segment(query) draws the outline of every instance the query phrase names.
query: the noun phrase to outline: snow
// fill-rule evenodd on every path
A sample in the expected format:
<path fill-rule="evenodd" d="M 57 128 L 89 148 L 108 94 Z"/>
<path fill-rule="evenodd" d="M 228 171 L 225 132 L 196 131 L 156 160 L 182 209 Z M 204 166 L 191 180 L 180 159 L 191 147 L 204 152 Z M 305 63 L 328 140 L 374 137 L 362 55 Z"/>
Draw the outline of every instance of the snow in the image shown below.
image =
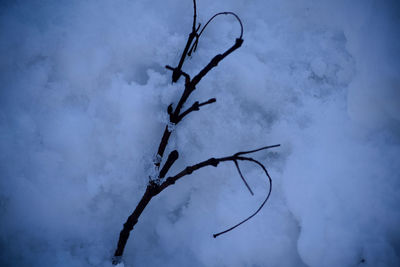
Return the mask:
<path fill-rule="evenodd" d="M 175 131 L 176 127 L 176 124 L 172 122 L 168 121 L 170 122 L 167 123 L 168 131 L 171 132 Z"/>
<path fill-rule="evenodd" d="M 272 197 L 260 213 L 247 223 L 215 240 L 212 234 L 223 230 L 251 214 L 263 200 L 269 187 L 262 172 L 251 164 L 241 163 L 241 169 L 255 194 L 252 198 L 243 185 L 232 162 L 203 169 L 186 177 L 157 196 L 144 211 L 127 244 L 121 266 L 308 266 L 312 267 L 349 266 L 400 266 L 400 92 L 400 47 L 399 6 L 396 1 L 305 1 L 220 1 L 198 0 L 198 20 L 203 23 L 217 11 L 235 11 L 244 23 L 244 45 L 223 61 L 200 82 L 184 109 L 194 102 L 215 97 L 218 102 L 191 114 L 175 127 L 165 154 L 177 148 L 180 156 L 169 174 L 206 159 L 280 143 L 281 147 L 257 153 L 256 158 L 267 166 L 273 179 Z M 183 89 L 183 81 L 171 85 L 171 72 L 163 67 L 177 65 L 192 23 L 192 1 L 127 1 L 45 1 L 9 1 L 0 3 L 0 266 L 111 266 L 111 260 L 122 225 L 141 197 L 154 166 L 152 161 L 168 119 L 167 106 L 178 101 Z M 221 16 L 209 25 L 199 41 L 197 52 L 182 67 L 192 78 L 215 54 L 232 45 L 238 33 L 237 21 L 227 16 Z"/>

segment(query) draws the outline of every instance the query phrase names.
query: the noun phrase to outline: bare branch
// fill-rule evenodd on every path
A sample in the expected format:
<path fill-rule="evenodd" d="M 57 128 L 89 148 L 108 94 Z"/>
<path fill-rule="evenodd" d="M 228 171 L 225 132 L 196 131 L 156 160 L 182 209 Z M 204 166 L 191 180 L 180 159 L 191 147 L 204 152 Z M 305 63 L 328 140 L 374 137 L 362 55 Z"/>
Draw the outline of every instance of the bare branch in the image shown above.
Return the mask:
<path fill-rule="evenodd" d="M 216 100 L 215 98 L 214 98 L 212 98 L 207 101 L 200 103 L 197 100 L 196 102 L 192 104 L 193 105 L 181 114 L 179 115 L 178 122 L 182 120 L 185 116 L 194 111 L 198 111 L 200 107 L 206 105 L 211 104 L 217 101 Z"/>
<path fill-rule="evenodd" d="M 269 149 L 272 148 L 279 147 L 280 145 L 281 144 L 276 144 L 278 145 L 267 146 L 257 149 L 249 151 L 240 152 L 235 154 L 235 156 L 244 155 L 244 154 L 248 154 L 256 152 L 263 150 Z"/>
<path fill-rule="evenodd" d="M 243 41 L 243 27 L 242 23 L 237 15 L 231 12 L 223 12 L 215 14 L 205 25 L 199 35 L 200 23 L 196 29 L 197 12 L 196 7 L 196 1 L 193 0 L 193 7 L 194 11 L 193 20 L 192 31 L 189 35 L 178 65 L 175 69 L 167 64 L 166 68 L 172 71 L 172 83 L 177 82 L 181 76 L 185 76 L 185 87 L 175 109 L 171 103 L 168 107 L 167 112 L 171 122 L 176 124 L 191 112 L 199 110 L 201 106 L 207 105 L 216 102 L 216 98 L 212 98 L 205 102 L 199 103 L 197 100 L 192 106 L 182 113 L 180 113 L 182 108 L 200 81 L 208 72 L 219 64 L 223 59 L 242 45 Z M 240 169 L 238 161 L 249 161 L 255 163 L 263 169 L 269 181 L 270 185 L 269 191 L 266 198 L 259 208 L 250 216 L 244 220 L 230 228 L 220 233 L 214 234 L 215 237 L 230 231 L 252 218 L 260 211 L 269 198 L 272 187 L 272 180 L 263 164 L 253 158 L 243 157 L 242 155 L 253 153 L 262 150 L 280 146 L 278 145 L 259 148 L 254 150 L 239 152 L 231 156 L 219 158 L 211 158 L 186 168 L 174 176 L 170 176 L 161 183 L 159 183 L 166 175 L 179 156 L 179 152 L 175 150 L 170 153 L 159 173 L 157 181 L 150 180 L 147 186 L 144 194 L 136 207 L 125 223 L 119 237 L 118 243 L 112 263 L 116 265 L 120 262 L 123 252 L 131 231 L 138 221 L 141 214 L 152 198 L 183 177 L 191 174 L 195 171 L 208 166 L 212 166 L 217 167 L 220 162 L 233 161 L 243 182 L 253 196 L 253 192 L 245 179 Z M 187 73 L 181 70 L 186 57 L 196 50 L 199 37 L 210 22 L 219 15 L 232 15 L 239 21 L 241 29 L 240 37 L 236 39 L 235 44 L 223 53 L 215 56 L 192 80 Z M 166 125 L 165 129 L 159 145 L 156 158 L 154 165 L 158 172 L 165 150 L 172 132 Z M 189 51 L 195 37 L 195 42 Z"/>
<path fill-rule="evenodd" d="M 247 182 L 242 174 L 239 166 L 237 160 L 234 160 L 235 165 L 240 176 L 245 185 L 249 191 L 251 195 L 255 195 L 254 194 Z"/>
<path fill-rule="evenodd" d="M 217 66 L 220 61 L 221 61 L 228 55 L 237 49 L 242 45 L 243 41 L 243 39 L 239 38 L 237 38 L 234 45 L 227 50 L 222 54 L 219 54 L 214 57 L 196 76 L 192 79 L 191 84 L 192 84 L 194 88 L 206 74 L 213 68 Z"/>
<path fill-rule="evenodd" d="M 178 159 L 179 155 L 178 151 L 177 150 L 173 150 L 169 155 L 164 165 L 159 174 L 159 178 L 161 179 L 165 177 L 166 174 L 176 160 Z"/>
<path fill-rule="evenodd" d="M 196 29 L 195 25 L 196 25 L 197 12 L 196 7 L 196 2 L 197 1 L 193 0 L 194 12 L 193 19 L 192 32 L 189 34 L 186 45 L 180 59 L 178 66 L 175 68 L 173 68 L 172 81 L 173 83 L 178 81 L 181 75 L 182 75 L 181 71 L 182 67 L 187 55 L 190 46 L 197 35 L 197 31 L 199 30 L 200 26 Z"/>
<path fill-rule="evenodd" d="M 145 192 L 140 201 L 133 212 L 128 218 L 126 222 L 124 223 L 123 228 L 120 233 L 120 234 L 116 251 L 115 250 L 114 256 L 112 262 L 115 265 L 119 263 L 121 259 L 127 241 L 134 226 L 138 221 L 138 219 L 141 214 L 150 201 L 153 196 L 152 189 L 151 185 L 148 185 Z"/>
<path fill-rule="evenodd" d="M 115 251 L 113 263 L 116 264 L 122 255 L 130 233 L 144 209 L 153 197 L 158 194 L 171 185 L 175 184 L 175 182 L 183 177 L 191 174 L 195 171 L 208 166 L 212 166 L 217 167 L 220 162 L 232 161 L 235 162 L 239 160 L 246 161 L 250 161 L 255 163 L 263 169 L 269 180 L 270 188 L 266 198 L 259 208 L 250 216 L 234 226 L 222 232 L 212 235 L 215 237 L 230 231 L 252 218 L 260 211 L 267 201 L 271 193 L 272 185 L 272 180 L 265 167 L 265 166 L 258 161 L 252 158 L 236 156 L 251 152 L 239 152 L 231 156 L 219 158 L 211 158 L 191 166 L 189 166 L 174 176 L 169 177 L 160 185 L 153 183 L 149 183 L 143 196 L 139 203 L 133 212 L 128 218 L 120 234 L 120 237 L 118 243 L 117 250 Z M 178 153 L 171 152 L 167 161 L 172 166 L 174 159 L 178 157 Z M 255 152 L 261 150 L 256 148 Z M 162 168 L 170 168 L 165 166 Z M 262 148 L 266 150 L 266 147 Z"/>
<path fill-rule="evenodd" d="M 242 39 L 243 35 L 243 25 L 240 19 L 235 13 L 231 12 L 219 12 L 211 17 L 204 26 L 198 35 L 196 35 L 196 39 L 189 51 L 187 56 L 191 56 L 192 53 L 196 51 L 198 44 L 199 39 L 201 35 L 210 22 L 216 17 L 220 15 L 232 15 L 236 18 L 240 25 L 241 29 L 240 35 L 239 39 Z"/>
<path fill-rule="evenodd" d="M 258 161 L 252 158 L 237 156 L 245 154 L 252 153 L 265 149 L 280 146 L 279 144 L 274 146 L 269 146 L 254 150 L 250 151 L 239 152 L 231 156 L 220 158 L 211 158 L 207 160 L 191 166 L 186 167 L 186 168 L 174 176 L 168 178 L 161 184 L 159 188 L 160 192 L 169 186 L 173 184 L 178 180 L 187 175 L 191 174 L 195 171 L 204 167 L 211 166 L 217 167 L 220 162 L 233 161 L 236 165 L 238 160 L 247 161 L 253 162 L 260 166 L 268 178 L 269 183 L 270 187 L 266 198 L 260 206 L 254 213 L 244 220 L 224 231 L 213 235 L 214 239 L 218 236 L 228 232 L 232 230 L 254 217 L 262 208 L 268 200 L 270 196 L 272 189 L 272 180 L 265 166 Z M 246 185 L 248 186 L 243 177 L 239 169 L 238 169 L 241 176 Z M 248 188 L 252 194 L 250 187 Z"/>
<path fill-rule="evenodd" d="M 243 160 L 252 161 L 258 164 L 261 164 L 263 169 L 267 173 L 266 169 L 262 164 L 252 158 L 240 157 L 236 155 L 241 155 L 249 152 L 239 152 L 235 154 L 234 155 L 221 158 L 211 158 L 191 166 L 186 167 L 186 168 L 174 176 L 168 177 L 165 182 L 163 182 L 160 186 L 160 191 L 164 190 L 164 189 L 173 184 L 178 180 L 183 177 L 191 174 L 195 171 L 204 167 L 211 166 L 217 167 L 220 162 L 231 161 Z M 281 145 L 274 145 L 276 146 L 270 146 L 272 147 L 276 147 Z M 253 151 L 258 151 L 261 149 L 257 149 Z M 264 149 L 266 149 L 265 146 Z"/>

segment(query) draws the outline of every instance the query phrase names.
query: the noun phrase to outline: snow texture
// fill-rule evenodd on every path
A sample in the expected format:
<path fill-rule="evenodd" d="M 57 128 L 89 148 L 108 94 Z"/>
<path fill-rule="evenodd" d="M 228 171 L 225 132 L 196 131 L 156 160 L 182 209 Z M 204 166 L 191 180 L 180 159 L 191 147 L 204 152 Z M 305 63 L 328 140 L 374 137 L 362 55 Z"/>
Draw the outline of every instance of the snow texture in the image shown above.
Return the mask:
<path fill-rule="evenodd" d="M 216 239 L 211 235 L 230 226 L 252 213 L 262 201 L 269 187 L 260 169 L 249 163 L 241 164 L 242 170 L 256 196 L 250 197 L 232 163 L 221 164 L 218 168 L 209 167 L 186 177 L 157 196 L 145 210 L 127 244 L 122 266 L 179 266 L 236 267 L 249 266 L 301 267 L 400 266 L 400 15 L 400 7 L 397 1 L 360 0 L 348 1 L 307 0 L 229 1 L 198 0 L 198 20 L 203 23 L 217 11 L 235 11 L 244 23 L 244 44 L 201 81 L 184 109 L 194 102 L 215 97 L 217 102 L 187 116 L 174 130 L 165 155 L 176 148 L 181 156 L 169 173 L 176 173 L 186 166 L 210 158 L 279 143 L 282 147 L 258 153 L 256 157 L 268 167 L 273 179 L 273 192 L 270 200 L 262 211 L 250 221 L 231 232 Z M 177 64 L 192 24 L 192 1 L 97 0 L 23 1 L 0 2 L 0 266 L 111 266 L 111 260 L 122 225 L 144 192 L 155 153 L 165 125 L 163 121 L 168 105 L 178 100 L 183 90 L 183 81 L 171 85 L 171 73 L 164 66 Z M 216 54 L 233 44 L 240 30 L 236 20 L 222 15 L 202 34 L 196 54 L 182 68 L 193 76 Z"/>

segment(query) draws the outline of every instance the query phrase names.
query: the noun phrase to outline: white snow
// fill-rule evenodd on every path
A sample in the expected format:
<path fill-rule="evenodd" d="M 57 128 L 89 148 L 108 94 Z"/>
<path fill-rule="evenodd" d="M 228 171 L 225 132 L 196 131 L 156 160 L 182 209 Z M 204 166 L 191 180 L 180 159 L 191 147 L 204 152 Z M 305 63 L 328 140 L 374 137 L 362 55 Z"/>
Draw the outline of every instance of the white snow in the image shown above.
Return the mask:
<path fill-rule="evenodd" d="M 198 20 L 203 23 L 216 11 L 235 11 L 244 23 L 244 45 L 223 61 L 200 82 L 187 104 L 215 97 L 217 102 L 187 116 L 174 130 L 166 154 L 176 148 L 180 155 L 170 174 L 203 160 L 279 143 L 281 147 L 257 153 L 256 158 L 266 164 L 274 180 L 271 199 L 256 217 L 229 233 L 214 239 L 212 234 L 226 229 L 252 213 L 264 198 L 269 187 L 262 172 L 252 164 L 241 163 L 242 171 L 256 195 L 250 197 L 232 162 L 204 169 L 184 178 L 152 200 L 133 231 L 126 247 L 123 266 L 289 266 L 329 267 L 334 266 L 400 266 L 400 260 L 400 57 L 399 5 L 395 0 L 283 1 L 224 1 L 198 0 Z M 0 8 L 0 266 L 111 266 L 111 260 L 122 225 L 143 194 L 167 118 L 166 109 L 171 102 L 177 103 L 183 89 L 183 81 L 171 85 L 171 72 L 163 67 L 177 65 L 192 23 L 192 2 L 175 0 L 63 1 L 2 1 Z M 183 70 L 193 76 L 216 54 L 231 46 L 238 34 L 238 22 L 227 16 L 220 16 L 210 25 L 201 37 L 196 54 L 184 64 Z"/>

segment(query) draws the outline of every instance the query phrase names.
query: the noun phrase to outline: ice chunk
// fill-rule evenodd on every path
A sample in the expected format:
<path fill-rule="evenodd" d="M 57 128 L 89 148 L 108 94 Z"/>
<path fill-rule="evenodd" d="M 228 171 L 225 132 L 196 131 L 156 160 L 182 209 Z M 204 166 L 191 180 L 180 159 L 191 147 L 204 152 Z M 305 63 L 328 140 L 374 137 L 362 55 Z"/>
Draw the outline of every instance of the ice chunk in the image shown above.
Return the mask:
<path fill-rule="evenodd" d="M 168 130 L 169 132 L 173 132 L 175 130 L 176 126 L 176 124 L 172 122 L 168 122 L 167 126 L 168 128 Z"/>

